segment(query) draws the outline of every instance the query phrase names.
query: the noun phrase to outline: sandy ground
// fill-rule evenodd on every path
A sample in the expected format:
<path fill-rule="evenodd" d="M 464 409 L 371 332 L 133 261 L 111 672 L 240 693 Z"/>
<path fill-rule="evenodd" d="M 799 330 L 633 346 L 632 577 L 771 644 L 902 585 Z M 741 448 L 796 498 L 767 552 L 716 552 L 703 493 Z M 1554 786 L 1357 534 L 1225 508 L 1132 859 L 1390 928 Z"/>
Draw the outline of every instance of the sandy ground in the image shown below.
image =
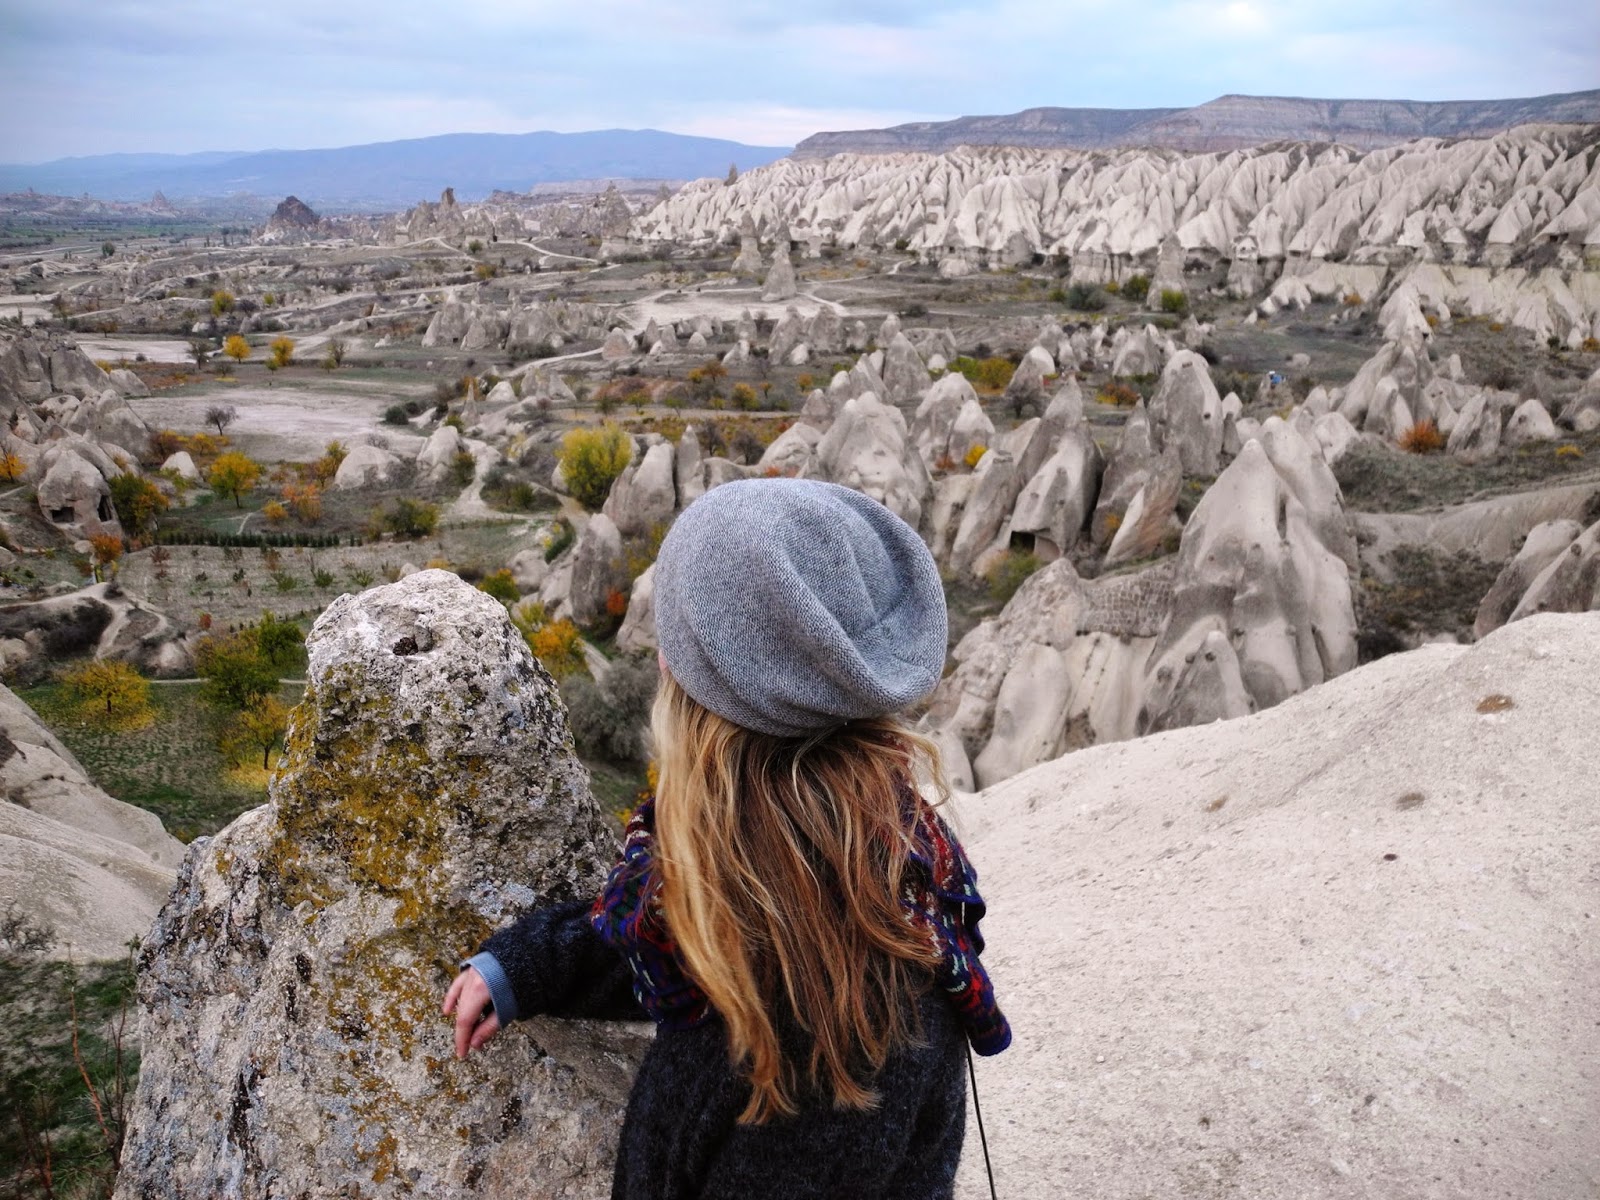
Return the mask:
<path fill-rule="evenodd" d="M 843 306 L 810 293 L 801 293 L 789 300 L 763 303 L 761 287 L 731 289 L 722 287 L 714 290 L 668 289 L 622 305 L 632 322 L 634 331 L 642 330 L 652 317 L 660 324 L 703 316 L 726 320 L 738 320 L 746 309 L 754 316 L 781 317 L 791 306 L 807 319 L 826 307 L 847 318 L 852 314 Z"/>
<path fill-rule="evenodd" d="M 46 318 L 49 312 L 48 303 L 52 297 L 35 294 L 0 295 L 0 317 L 10 319 L 20 315 L 25 326 L 31 326 Z"/>
<path fill-rule="evenodd" d="M 223 403 L 237 408 L 237 419 L 227 432 L 237 446 L 246 453 L 269 461 L 314 459 L 334 439 L 351 444 L 367 440 L 370 435 L 382 435 L 392 450 L 403 456 L 414 455 L 425 440 L 407 429 L 379 424 L 383 411 L 402 397 L 389 388 L 375 388 L 370 396 L 358 394 L 350 385 L 332 388 L 217 383 L 203 389 L 131 399 L 130 404 L 153 428 L 173 428 L 186 431 L 204 429 L 206 409 Z"/>
<path fill-rule="evenodd" d="M 161 363 L 187 364 L 192 362 L 187 341 L 167 338 L 109 337 L 91 337 L 76 335 L 78 346 L 92 359 L 103 360 L 133 359 L 142 353 L 147 361 Z"/>

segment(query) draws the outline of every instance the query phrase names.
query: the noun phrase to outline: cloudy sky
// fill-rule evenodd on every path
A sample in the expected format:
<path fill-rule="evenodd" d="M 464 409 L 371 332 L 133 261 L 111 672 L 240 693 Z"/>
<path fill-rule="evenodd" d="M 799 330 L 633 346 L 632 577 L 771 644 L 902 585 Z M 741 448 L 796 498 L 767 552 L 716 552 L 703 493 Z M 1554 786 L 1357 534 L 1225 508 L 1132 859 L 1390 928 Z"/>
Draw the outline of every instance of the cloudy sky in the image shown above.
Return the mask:
<path fill-rule="evenodd" d="M 647 127 L 783 146 L 819 129 L 857 128 L 1041 106 L 1179 107 L 1227 93 L 1438 100 L 1527 96 L 1600 87 L 1600 3 L 1592 0 L 1039 0 L 290 0 L 234 6 L 199 0 L 0 0 L 0 161 L 27 162 L 98 153 L 325 147 L 444 133 Z"/>

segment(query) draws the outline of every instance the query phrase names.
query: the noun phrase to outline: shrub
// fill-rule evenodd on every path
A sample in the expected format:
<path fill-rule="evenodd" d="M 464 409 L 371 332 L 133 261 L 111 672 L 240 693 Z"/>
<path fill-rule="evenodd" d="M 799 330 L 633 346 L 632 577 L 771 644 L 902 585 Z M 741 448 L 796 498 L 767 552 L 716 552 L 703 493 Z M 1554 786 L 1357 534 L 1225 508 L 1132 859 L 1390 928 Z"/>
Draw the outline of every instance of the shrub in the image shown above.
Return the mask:
<path fill-rule="evenodd" d="M 1001 392 L 1008 385 L 1015 370 L 1015 365 L 1005 358 L 993 357 L 975 358 L 963 355 L 956 358 L 950 365 L 952 369 L 962 374 L 977 389 L 990 392 Z"/>
<path fill-rule="evenodd" d="M 1143 274 L 1135 274 L 1122 282 L 1120 288 L 1121 295 L 1134 302 L 1142 302 L 1147 298 L 1151 280 Z"/>
<path fill-rule="evenodd" d="M 1352 307 L 1360 307 L 1365 301 L 1359 292 L 1352 291 L 1342 296 L 1342 302 L 1345 306 Z M 1437 318 L 1436 318 L 1429 324 L 1437 324 Z"/>
<path fill-rule="evenodd" d="M 261 510 L 263 518 L 275 527 L 287 520 L 289 515 L 288 510 L 282 502 L 274 500 L 267 503 Z"/>
<path fill-rule="evenodd" d="M 759 406 L 759 400 L 755 389 L 747 383 L 738 383 L 732 388 L 730 396 L 736 408 L 746 411 L 755 411 Z"/>
<path fill-rule="evenodd" d="M 170 506 L 166 496 L 149 479 L 130 473 L 114 477 L 110 482 L 111 499 L 119 522 L 130 538 L 141 539 L 154 530 L 157 518 Z"/>
<path fill-rule="evenodd" d="M 975 469 L 986 453 L 988 448 L 981 444 L 975 444 L 969 449 L 964 458 L 965 465 L 970 469 Z"/>
<path fill-rule="evenodd" d="M 212 314 L 216 316 L 221 316 L 232 311 L 237 303 L 233 294 L 223 289 L 218 289 L 212 293 L 210 303 Z"/>
<path fill-rule="evenodd" d="M 1163 289 L 1160 295 L 1160 308 L 1162 312 L 1177 315 L 1182 315 L 1188 312 L 1188 300 L 1186 294 L 1180 289 Z"/>
<path fill-rule="evenodd" d="M 385 424 L 397 426 L 404 426 L 408 424 L 409 418 L 406 408 L 402 405 L 397 404 L 389 406 L 385 411 L 382 420 Z"/>
<path fill-rule="evenodd" d="M 553 677 L 559 680 L 587 672 L 581 634 L 570 618 L 550 622 L 543 604 L 530 601 L 518 605 L 510 611 L 513 623 L 521 631 L 533 654 Z"/>
<path fill-rule="evenodd" d="M 449 477 L 454 485 L 461 488 L 465 488 L 471 484 L 476 474 L 476 460 L 470 451 L 462 450 L 453 455 L 449 467 Z"/>
<path fill-rule="evenodd" d="M 1600 353 L 1600 339 L 1591 336 L 1585 338 L 1582 343 L 1580 348 L 1583 353 Z"/>
<path fill-rule="evenodd" d="M 1104 309 L 1108 302 L 1105 291 L 1101 288 L 1078 283 L 1067 290 L 1064 297 L 1065 304 L 1071 309 L 1078 311 L 1099 311 Z"/>
<path fill-rule="evenodd" d="M 436 505 L 410 497 L 401 497 L 396 499 L 382 515 L 381 526 L 399 537 L 414 539 L 431 535 L 437 527 L 439 519 L 439 511 Z"/>
<path fill-rule="evenodd" d="M 991 570 L 988 577 L 990 593 L 997 602 L 1003 605 L 1011 599 L 1027 578 L 1037 571 L 1043 563 L 1034 553 L 1012 550 Z"/>
<path fill-rule="evenodd" d="M 577 536 L 573 525 L 565 518 L 561 518 L 554 525 L 544 552 L 545 562 L 552 562 L 569 548 Z"/>
<path fill-rule="evenodd" d="M 656 662 L 652 656 L 639 656 L 612 664 L 602 686 L 585 677 L 569 677 L 561 686 L 576 747 L 587 757 L 622 763 L 640 763 L 645 757 L 645 733 L 650 707 L 659 678 Z"/>
<path fill-rule="evenodd" d="M 1560 460 L 1578 460 L 1584 458 L 1584 450 L 1576 444 L 1565 444 L 1558 447 L 1555 451 L 1555 459 Z"/>
<path fill-rule="evenodd" d="M 591 511 L 598 510 L 603 504 L 613 483 L 631 461 L 633 448 L 631 440 L 623 430 L 613 423 L 607 422 L 596 429 L 573 429 L 565 435 L 558 458 L 567 487 L 574 498 Z"/>
<path fill-rule="evenodd" d="M 1122 407 L 1131 407 L 1138 403 L 1141 398 L 1141 393 L 1131 385 L 1111 380 L 1098 391 L 1097 398 L 1101 403 Z"/>
<path fill-rule="evenodd" d="M 273 339 L 269 346 L 269 367 L 276 369 L 291 366 L 295 349 L 295 341 L 287 336 L 280 336 Z"/>
<path fill-rule="evenodd" d="M 298 522 L 305 525 L 315 524 L 322 517 L 322 489 L 315 483 L 298 484 L 288 483 L 282 489 L 282 503 Z"/>
<path fill-rule="evenodd" d="M 478 588 L 508 607 L 517 603 L 520 598 L 520 593 L 509 569 L 503 568 L 488 574 L 477 584 Z"/>
<path fill-rule="evenodd" d="M 1435 453 L 1443 449 L 1447 441 L 1432 420 L 1425 420 L 1414 424 L 1403 432 L 1398 440 L 1399 447 L 1407 453 L 1418 454 L 1426 454 Z"/>

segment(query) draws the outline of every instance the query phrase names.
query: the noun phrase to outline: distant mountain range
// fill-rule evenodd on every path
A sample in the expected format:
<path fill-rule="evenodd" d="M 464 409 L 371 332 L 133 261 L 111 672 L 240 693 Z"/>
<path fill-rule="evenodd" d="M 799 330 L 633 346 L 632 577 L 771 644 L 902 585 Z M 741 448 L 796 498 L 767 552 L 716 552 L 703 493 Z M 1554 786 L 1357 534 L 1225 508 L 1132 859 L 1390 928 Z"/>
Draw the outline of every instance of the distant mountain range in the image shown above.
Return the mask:
<path fill-rule="evenodd" d="M 1046 149 L 1101 149 L 1127 147 L 1153 147 L 1202 152 L 1247 148 L 1275 141 L 1339 142 L 1365 151 L 1423 137 L 1482 136 L 1529 123 L 1600 123 L 1600 89 L 1525 99 L 1435 102 L 1380 100 L 1336 100 L 1228 95 L 1189 109 L 1142 109 L 1036 108 L 1005 116 L 970 116 L 944 122 L 919 122 L 885 129 L 818 133 L 803 140 L 793 151 L 796 158 L 826 157 L 837 153 L 942 152 L 963 145 L 1009 145 Z"/>
<path fill-rule="evenodd" d="M 742 171 L 784 157 L 789 147 L 758 147 L 720 139 L 687 136 L 651 130 L 608 130 L 582 133 L 456 134 L 330 149 L 200 153 L 191 155 L 121 154 L 63 159 L 42 165 L 0 165 L 0 192 L 35 191 L 60 195 L 90 194 L 104 200 L 143 200 L 159 190 L 175 203 L 246 193 L 264 197 L 299 196 L 318 210 L 394 210 L 453 186 L 461 200 L 480 199 L 496 189 L 523 191 L 538 183 L 605 178 L 693 179 L 724 174 L 732 163 Z"/>

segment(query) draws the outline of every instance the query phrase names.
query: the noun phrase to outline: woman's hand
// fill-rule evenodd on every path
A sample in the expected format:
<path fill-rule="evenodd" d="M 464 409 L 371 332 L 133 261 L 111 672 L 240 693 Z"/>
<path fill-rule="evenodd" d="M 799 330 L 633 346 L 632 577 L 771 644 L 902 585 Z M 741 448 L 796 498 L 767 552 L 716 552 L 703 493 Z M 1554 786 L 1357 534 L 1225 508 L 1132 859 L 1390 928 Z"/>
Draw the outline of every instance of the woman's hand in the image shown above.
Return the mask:
<path fill-rule="evenodd" d="M 464 1059 L 470 1050 L 482 1047 L 500 1031 L 500 1022 L 491 1005 L 489 988 L 477 970 L 469 967 L 458 975 L 450 987 L 443 1002 L 442 1012 L 447 1015 L 455 1011 L 455 1054 L 458 1059 Z"/>

